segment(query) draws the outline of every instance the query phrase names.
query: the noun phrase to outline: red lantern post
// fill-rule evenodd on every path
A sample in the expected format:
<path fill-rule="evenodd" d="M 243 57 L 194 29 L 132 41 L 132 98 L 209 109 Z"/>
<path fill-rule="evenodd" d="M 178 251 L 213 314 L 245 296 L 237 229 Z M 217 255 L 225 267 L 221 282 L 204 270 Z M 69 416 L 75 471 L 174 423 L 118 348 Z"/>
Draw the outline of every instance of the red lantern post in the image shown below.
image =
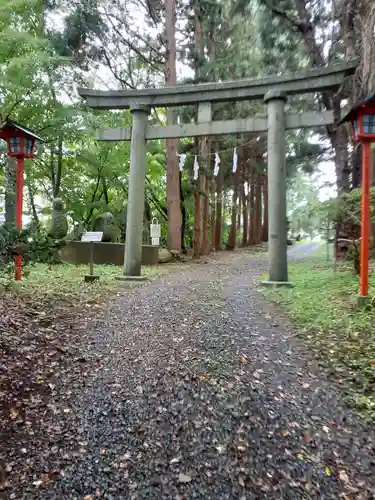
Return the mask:
<path fill-rule="evenodd" d="M 17 163 L 16 174 L 16 225 L 18 230 L 22 231 L 23 194 L 24 176 L 23 177 L 24 165 L 24 159 L 34 157 L 35 151 L 35 144 L 36 140 L 42 141 L 42 139 L 26 128 L 14 122 L 7 121 L 0 127 L 0 137 L 6 140 L 8 147 L 8 155 L 16 158 Z M 15 256 L 16 280 L 21 280 L 22 274 L 22 258 L 19 254 Z"/>
<path fill-rule="evenodd" d="M 16 224 L 19 231 L 22 231 L 22 223 L 23 201 L 23 193 L 24 177 L 23 173 L 24 167 L 24 157 L 17 157 L 16 183 Z M 22 274 L 22 258 L 20 254 L 15 255 L 15 261 L 16 273 L 15 280 L 21 280 Z"/>
<path fill-rule="evenodd" d="M 370 161 L 371 155 L 369 142 L 362 142 L 362 200 L 361 243 L 360 266 L 360 296 L 368 296 L 368 275 L 369 247 L 370 225 Z"/>
<path fill-rule="evenodd" d="M 340 123 L 351 121 L 353 126 L 353 139 L 361 143 L 362 147 L 362 206 L 361 235 L 360 276 L 360 297 L 368 297 L 369 253 L 369 243 L 371 222 L 370 219 L 370 183 L 371 161 L 371 143 L 375 143 L 375 95 L 372 95 L 352 108 L 350 112 L 342 119 Z"/>

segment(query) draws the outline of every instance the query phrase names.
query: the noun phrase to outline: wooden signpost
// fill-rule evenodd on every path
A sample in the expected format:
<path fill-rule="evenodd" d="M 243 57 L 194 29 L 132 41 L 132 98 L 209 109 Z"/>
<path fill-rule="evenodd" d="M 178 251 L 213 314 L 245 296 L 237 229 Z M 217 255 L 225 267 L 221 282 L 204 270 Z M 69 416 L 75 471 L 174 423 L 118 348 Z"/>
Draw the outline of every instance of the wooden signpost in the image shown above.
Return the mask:
<path fill-rule="evenodd" d="M 82 235 L 81 242 L 89 242 L 90 262 L 90 274 L 84 277 L 85 282 L 92 282 L 100 279 L 100 275 L 94 275 L 94 242 L 102 242 L 103 232 L 86 232 Z"/>

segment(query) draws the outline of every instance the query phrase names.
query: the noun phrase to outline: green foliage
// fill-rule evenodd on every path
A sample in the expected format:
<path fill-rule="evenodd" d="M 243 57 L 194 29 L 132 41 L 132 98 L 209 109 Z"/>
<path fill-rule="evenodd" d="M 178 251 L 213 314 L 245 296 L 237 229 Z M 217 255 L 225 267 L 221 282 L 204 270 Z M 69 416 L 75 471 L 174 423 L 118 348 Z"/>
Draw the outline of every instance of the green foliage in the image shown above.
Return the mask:
<path fill-rule="evenodd" d="M 59 251 L 68 242 L 64 239 L 55 239 L 50 237 L 46 230 L 38 226 L 31 225 L 26 229 L 20 232 L 14 228 L 4 225 L 0 227 L 0 283 L 3 287 L 13 280 L 14 274 L 14 256 L 18 254 L 22 255 L 22 261 L 23 265 L 32 264 L 38 262 L 42 262 L 50 264 L 55 264 L 60 263 Z"/>
<path fill-rule="evenodd" d="M 338 219 L 343 218 L 351 223 L 359 226 L 361 222 L 361 211 L 362 193 L 360 188 L 351 191 L 343 193 L 335 199 L 329 200 L 326 204 L 326 209 L 333 221 Z M 371 188 L 370 193 L 370 213 L 371 221 L 375 223 L 375 213 L 374 209 L 375 205 L 375 188 Z"/>

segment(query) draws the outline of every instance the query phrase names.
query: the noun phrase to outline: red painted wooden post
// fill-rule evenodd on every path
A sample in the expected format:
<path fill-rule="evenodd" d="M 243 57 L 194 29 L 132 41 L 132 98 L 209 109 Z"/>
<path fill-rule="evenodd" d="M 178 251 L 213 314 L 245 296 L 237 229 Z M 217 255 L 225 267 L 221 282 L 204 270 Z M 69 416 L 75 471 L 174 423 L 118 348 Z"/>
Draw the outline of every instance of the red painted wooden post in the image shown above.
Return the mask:
<path fill-rule="evenodd" d="M 360 296 L 368 296 L 369 251 L 370 219 L 370 167 L 371 151 L 370 142 L 364 141 L 362 143 L 362 211 L 361 234 L 361 244 L 360 267 Z"/>
<path fill-rule="evenodd" d="M 24 157 L 17 157 L 16 185 L 16 224 L 19 231 L 23 230 L 22 229 L 22 222 L 23 200 L 23 179 L 24 161 Z M 16 275 L 15 280 L 21 280 L 22 274 L 22 255 L 16 255 L 15 257 Z"/>

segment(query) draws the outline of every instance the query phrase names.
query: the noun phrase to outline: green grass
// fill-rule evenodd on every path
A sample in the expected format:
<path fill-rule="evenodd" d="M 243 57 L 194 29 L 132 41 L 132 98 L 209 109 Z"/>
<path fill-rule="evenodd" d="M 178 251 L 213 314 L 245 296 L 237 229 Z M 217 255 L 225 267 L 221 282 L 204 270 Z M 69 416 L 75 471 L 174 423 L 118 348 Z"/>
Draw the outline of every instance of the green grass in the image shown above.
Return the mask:
<path fill-rule="evenodd" d="M 352 273 L 349 263 L 338 267 L 336 274 L 333 270 L 332 261 L 326 263 L 326 245 L 322 245 L 317 251 L 302 262 L 289 265 L 290 278 L 294 288 L 288 289 L 265 290 L 266 296 L 281 305 L 300 328 L 300 335 L 308 346 L 315 354 L 317 359 L 326 370 L 337 377 L 346 390 L 350 400 L 359 408 L 365 410 L 367 415 L 375 419 L 375 308 L 358 310 L 356 304 L 360 280 Z M 375 274 L 370 279 L 370 294 L 375 296 Z"/>
<path fill-rule="evenodd" d="M 44 296 L 75 295 L 86 293 L 97 295 L 114 290 L 124 286 L 129 287 L 135 286 L 135 282 L 121 282 L 114 279 L 122 273 L 122 267 L 118 266 L 104 265 L 95 265 L 94 270 L 94 274 L 100 275 L 100 280 L 88 284 L 84 282 L 84 276 L 89 273 L 89 265 L 81 265 L 77 266 L 65 263 L 56 265 L 37 264 L 25 267 L 25 275 L 20 283 L 15 281 L 15 287 L 21 292 L 30 293 Z M 156 266 L 154 267 L 142 267 L 142 274 L 146 274 L 150 279 L 154 279 L 163 273 L 161 267 Z"/>

